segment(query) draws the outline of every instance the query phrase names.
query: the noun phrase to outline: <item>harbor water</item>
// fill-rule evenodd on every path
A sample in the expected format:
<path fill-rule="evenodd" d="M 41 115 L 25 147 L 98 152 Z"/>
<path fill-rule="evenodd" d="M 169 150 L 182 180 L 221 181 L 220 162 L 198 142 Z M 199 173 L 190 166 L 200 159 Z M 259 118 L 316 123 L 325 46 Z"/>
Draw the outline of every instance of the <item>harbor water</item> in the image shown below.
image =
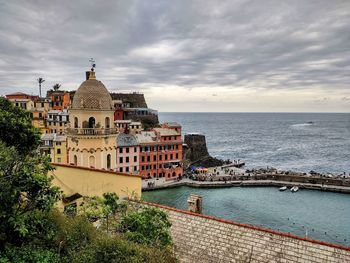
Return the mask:
<path fill-rule="evenodd" d="M 197 194 L 203 196 L 203 214 L 235 221 L 262 227 L 296 235 L 343 245 L 350 247 L 350 195 L 337 193 L 325 192 L 314 190 L 300 190 L 296 193 L 292 193 L 288 190 L 284 192 L 280 192 L 277 187 L 242 187 L 220 188 L 193 188 L 185 186 L 181 187 L 147 192 L 143 192 L 142 196 L 145 201 L 157 203 L 181 209 L 187 210 L 187 199 L 190 194 Z"/>

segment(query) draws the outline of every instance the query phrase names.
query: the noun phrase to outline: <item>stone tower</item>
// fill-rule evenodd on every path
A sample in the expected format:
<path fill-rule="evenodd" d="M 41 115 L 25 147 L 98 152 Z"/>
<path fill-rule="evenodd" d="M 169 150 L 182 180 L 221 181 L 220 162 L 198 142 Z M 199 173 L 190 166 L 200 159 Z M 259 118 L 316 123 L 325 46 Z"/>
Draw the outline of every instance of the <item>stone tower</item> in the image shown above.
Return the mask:
<path fill-rule="evenodd" d="M 116 138 L 117 134 L 113 121 L 114 113 L 112 99 L 108 91 L 102 82 L 96 79 L 94 68 L 87 74 L 87 80 L 82 83 L 74 95 L 71 109 L 69 111 L 70 126 L 67 130 L 67 144 L 68 163 L 79 166 L 101 169 L 112 170 L 116 170 Z"/>

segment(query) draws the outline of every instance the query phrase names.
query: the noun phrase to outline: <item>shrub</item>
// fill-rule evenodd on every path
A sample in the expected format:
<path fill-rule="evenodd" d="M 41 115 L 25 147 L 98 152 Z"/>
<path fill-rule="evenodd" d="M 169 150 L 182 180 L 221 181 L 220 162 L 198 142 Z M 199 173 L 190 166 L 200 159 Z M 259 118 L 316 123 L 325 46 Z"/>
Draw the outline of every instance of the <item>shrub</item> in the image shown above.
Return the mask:
<path fill-rule="evenodd" d="M 137 243 L 159 247 L 164 247 L 172 244 L 170 232 L 170 228 L 171 224 L 166 213 L 158 208 L 147 207 L 143 207 L 138 211 L 131 212 L 123 216 L 121 219 L 119 230 L 120 232 L 124 233 L 128 240 L 133 241 Z"/>

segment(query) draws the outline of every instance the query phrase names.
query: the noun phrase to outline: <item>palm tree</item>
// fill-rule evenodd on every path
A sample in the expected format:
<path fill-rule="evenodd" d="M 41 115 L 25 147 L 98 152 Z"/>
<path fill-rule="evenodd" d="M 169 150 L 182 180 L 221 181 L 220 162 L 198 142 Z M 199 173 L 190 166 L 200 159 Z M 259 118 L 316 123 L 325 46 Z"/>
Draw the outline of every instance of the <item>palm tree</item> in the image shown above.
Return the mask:
<path fill-rule="evenodd" d="M 40 99 L 42 97 L 41 94 L 41 84 L 46 81 L 42 78 L 40 76 L 37 80 L 39 84 L 39 91 Z"/>
<path fill-rule="evenodd" d="M 61 84 L 57 83 L 54 85 L 53 84 L 53 89 L 54 91 L 58 91 L 61 86 Z"/>

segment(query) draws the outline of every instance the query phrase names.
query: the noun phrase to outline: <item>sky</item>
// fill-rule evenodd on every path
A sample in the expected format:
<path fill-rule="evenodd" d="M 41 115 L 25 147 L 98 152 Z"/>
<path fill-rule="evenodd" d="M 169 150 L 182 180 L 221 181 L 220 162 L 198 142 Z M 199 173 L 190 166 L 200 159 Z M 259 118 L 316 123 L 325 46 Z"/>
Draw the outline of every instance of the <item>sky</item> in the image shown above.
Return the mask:
<path fill-rule="evenodd" d="M 38 94 L 37 78 L 42 77 L 46 80 L 43 84 L 43 91 L 50 90 L 55 83 L 60 83 L 65 90 L 76 90 L 85 78 L 85 72 L 90 66 L 89 60 L 92 56 L 96 62 L 96 75 L 111 92 L 141 92 L 145 94 L 149 107 L 166 112 L 350 112 L 350 1 L 322 0 L 263 0 L 212 1 L 202 0 L 154 0 L 48 1 L 0 0 L 0 95 L 21 91 L 30 94 Z"/>

